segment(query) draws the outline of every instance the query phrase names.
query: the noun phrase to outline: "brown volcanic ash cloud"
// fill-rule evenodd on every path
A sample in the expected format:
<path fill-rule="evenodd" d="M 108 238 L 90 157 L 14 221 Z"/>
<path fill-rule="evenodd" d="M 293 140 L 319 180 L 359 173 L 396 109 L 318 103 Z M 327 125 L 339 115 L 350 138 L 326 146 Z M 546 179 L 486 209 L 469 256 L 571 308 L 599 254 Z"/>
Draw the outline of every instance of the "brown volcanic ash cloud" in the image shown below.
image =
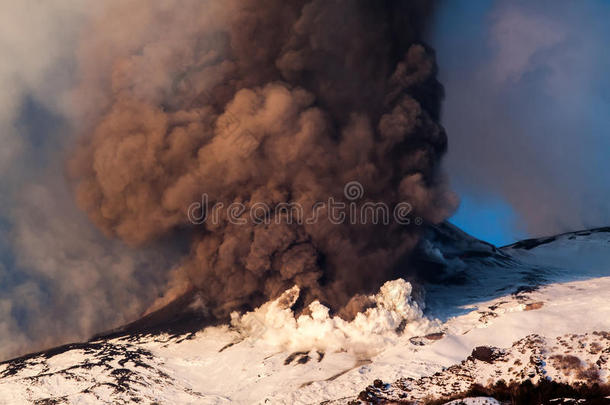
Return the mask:
<path fill-rule="evenodd" d="M 323 219 L 313 224 L 230 224 L 224 216 L 220 224 L 190 225 L 186 210 L 206 192 L 210 204 L 240 202 L 249 207 L 262 201 L 272 207 L 282 202 L 298 202 L 310 213 L 315 202 L 342 197 L 344 184 L 357 179 L 364 187 L 367 199 L 395 204 L 403 200 L 412 204 L 418 215 L 433 223 L 445 219 L 453 205 L 438 172 L 438 163 L 447 146 L 446 135 L 438 123 L 442 86 L 437 82 L 434 55 L 418 42 L 430 6 L 428 1 L 224 1 L 126 2 L 109 9 L 84 38 L 80 53 L 82 86 L 74 93 L 84 121 L 90 124 L 82 129 L 87 135 L 69 165 L 79 205 L 105 233 L 138 247 L 161 237 L 188 235 L 192 241 L 191 254 L 174 270 L 166 300 L 195 287 L 200 290 L 214 316 L 225 316 L 229 310 L 253 306 L 297 283 L 308 293 L 306 300 L 318 298 L 339 309 L 356 294 L 376 288 L 417 240 L 416 230 L 407 226 L 335 225 Z"/>

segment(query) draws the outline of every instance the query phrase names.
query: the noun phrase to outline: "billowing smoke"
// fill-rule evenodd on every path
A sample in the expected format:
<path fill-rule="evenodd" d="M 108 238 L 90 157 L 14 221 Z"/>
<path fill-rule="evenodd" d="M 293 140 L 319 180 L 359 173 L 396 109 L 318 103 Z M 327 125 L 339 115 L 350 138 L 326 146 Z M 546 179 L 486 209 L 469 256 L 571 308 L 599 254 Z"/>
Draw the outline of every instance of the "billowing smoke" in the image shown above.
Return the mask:
<path fill-rule="evenodd" d="M 324 207 L 317 221 L 306 222 L 289 221 L 279 208 L 283 203 L 298 204 L 306 214 L 315 211 L 317 203 L 333 198 L 345 203 L 344 186 L 352 180 L 361 183 L 365 195 L 357 202 L 383 202 L 391 208 L 404 201 L 413 207 L 412 215 L 432 223 L 444 220 L 455 205 L 437 168 L 448 141 L 438 122 L 443 87 L 437 82 L 434 55 L 420 40 L 431 7 L 429 1 L 353 1 L 329 0 L 200 1 L 128 2 L 114 3 L 83 35 L 79 53 L 79 85 L 73 94 L 75 118 L 82 141 L 68 164 L 78 204 L 107 236 L 119 238 L 134 248 L 165 238 L 190 239 L 190 254 L 173 269 L 171 282 L 153 309 L 193 288 L 200 291 L 212 315 L 223 318 L 231 310 L 253 307 L 297 284 L 309 302 L 316 297 L 336 309 L 344 307 L 356 294 L 376 290 L 417 241 L 418 225 L 331 222 Z M 199 211 L 209 219 L 198 226 L 189 221 L 189 208 L 204 195 L 210 200 Z M 226 209 L 210 210 L 205 207 L 236 204 L 243 204 L 242 224 L 231 219 L 237 214 Z M 271 209 L 266 213 L 273 221 L 252 221 L 249 212 L 262 204 Z M 352 303 L 362 303 L 363 298 L 353 298 Z"/>

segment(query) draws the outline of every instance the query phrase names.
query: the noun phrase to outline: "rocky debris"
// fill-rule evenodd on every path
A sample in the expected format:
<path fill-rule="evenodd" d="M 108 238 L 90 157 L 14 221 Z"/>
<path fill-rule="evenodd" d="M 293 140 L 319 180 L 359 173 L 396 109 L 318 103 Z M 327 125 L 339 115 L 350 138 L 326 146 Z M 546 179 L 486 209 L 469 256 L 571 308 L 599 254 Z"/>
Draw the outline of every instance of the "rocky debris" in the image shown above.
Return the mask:
<path fill-rule="evenodd" d="M 103 340 L 67 345 L 0 363 L 0 383 L 7 380 L 18 380 L 24 385 L 31 388 L 26 391 L 27 395 L 20 401 L 14 400 L 19 403 L 58 404 L 67 402 L 67 394 L 61 393 L 49 397 L 41 398 L 36 388 L 51 384 L 57 387 L 66 385 L 71 400 L 76 401 L 80 400 L 87 403 L 103 402 L 122 403 L 135 403 L 155 400 L 142 390 L 152 386 L 175 386 L 177 392 L 193 400 L 201 397 L 200 393 L 194 391 L 171 378 L 163 369 L 162 363 L 149 351 L 145 349 L 131 338 L 124 339 Z M 174 342 L 179 338 L 169 338 Z"/>
<path fill-rule="evenodd" d="M 443 338 L 445 334 L 443 332 L 439 332 L 437 333 L 431 333 L 427 335 L 424 336 L 426 339 L 435 341 Z"/>
<path fill-rule="evenodd" d="M 599 387 L 609 383 L 610 372 L 608 360 L 610 353 L 610 334 L 604 331 L 581 334 L 570 334 L 551 339 L 546 339 L 534 333 L 516 342 L 509 348 L 505 349 L 487 346 L 481 346 L 474 348 L 471 355 L 460 363 L 439 371 L 432 375 L 417 379 L 409 378 L 402 378 L 390 384 L 384 384 L 380 380 L 376 380 L 358 395 L 358 400 L 362 403 L 426 403 L 433 400 L 452 399 L 477 389 L 480 394 L 496 389 L 500 392 L 518 389 L 513 387 L 529 386 L 533 387 L 553 383 L 561 393 L 573 387 Z"/>
<path fill-rule="evenodd" d="M 534 303 L 529 303 L 525 305 L 524 310 L 527 311 L 536 310 L 542 308 L 544 304 L 543 302 L 532 302 Z"/>
<path fill-rule="evenodd" d="M 501 405 L 501 403 L 493 398 L 487 397 L 469 397 L 467 398 L 459 399 L 449 402 L 444 405 Z"/>
<path fill-rule="evenodd" d="M 307 364 L 310 360 L 315 358 L 317 362 L 321 362 L 325 355 L 325 353 L 321 351 L 314 351 L 308 352 L 303 351 L 299 352 L 294 352 L 287 356 L 284 361 L 284 365 L 297 364 Z"/>
<path fill-rule="evenodd" d="M 308 352 L 293 352 L 285 359 L 284 364 L 284 365 L 288 365 L 294 362 L 298 364 L 303 364 L 307 363 L 310 359 L 309 354 Z"/>
<path fill-rule="evenodd" d="M 423 346 L 430 343 L 441 339 L 445 336 L 444 332 L 439 332 L 435 333 L 431 333 L 424 336 L 415 336 L 409 339 L 410 343 L 416 346 Z"/>
<path fill-rule="evenodd" d="M 494 347 L 480 346 L 475 348 L 472 352 L 471 357 L 477 360 L 489 363 L 493 363 L 498 359 L 499 359 L 505 355 L 505 351 Z"/>

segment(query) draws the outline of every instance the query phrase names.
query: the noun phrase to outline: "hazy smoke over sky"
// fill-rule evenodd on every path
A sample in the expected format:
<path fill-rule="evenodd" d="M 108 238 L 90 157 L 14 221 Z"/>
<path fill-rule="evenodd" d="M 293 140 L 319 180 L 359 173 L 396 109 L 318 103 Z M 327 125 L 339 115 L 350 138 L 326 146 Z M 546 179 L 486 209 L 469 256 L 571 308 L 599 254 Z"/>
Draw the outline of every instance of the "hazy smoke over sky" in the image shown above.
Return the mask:
<path fill-rule="evenodd" d="M 0 156 L 0 358 L 71 340 L 84 338 L 104 327 L 128 321 L 142 312 L 150 300 L 160 293 L 167 269 L 171 264 L 174 250 L 158 246 L 151 247 L 149 251 L 129 249 L 119 242 L 105 239 L 78 209 L 64 176 L 65 148 L 75 142 L 67 116 L 68 89 L 74 85 L 75 63 L 74 55 L 79 33 L 89 17 L 99 12 L 94 4 L 62 0 L 51 2 L 24 1 L 0 3 L 0 53 L 4 56 L 0 69 Z"/>
<path fill-rule="evenodd" d="M 610 4 L 605 1 L 475 1 L 465 2 L 439 2 L 431 41 L 437 51 L 441 78 L 447 93 L 442 122 L 450 135 L 449 153 L 445 165 L 458 194 L 481 201 L 479 207 L 485 207 L 485 201 L 502 200 L 515 210 L 516 228 L 523 228 L 532 235 L 551 234 L 590 227 L 610 225 L 610 208 L 608 201 L 610 185 L 608 152 L 610 148 L 609 81 L 610 59 L 607 43 L 610 32 Z M 476 211 L 468 215 L 476 219 Z"/>
<path fill-rule="evenodd" d="M 217 225 L 192 226 L 187 219 L 187 208 L 205 192 L 213 202 L 267 203 L 298 202 L 306 208 L 332 197 L 342 200 L 344 184 L 356 180 L 364 185 L 365 200 L 412 204 L 417 215 L 433 223 L 445 219 L 454 203 L 438 172 L 438 163 L 446 148 L 446 136 L 438 123 L 442 88 L 436 80 L 435 59 L 429 50 L 417 44 L 431 9 L 428 1 L 385 2 L 349 1 L 111 1 L 97 4 L 66 0 L 50 3 L 27 1 L 2 4 L 0 47 L 5 61 L 0 71 L 4 92 L 0 97 L 1 157 L 0 259 L 0 356 L 4 357 L 69 340 L 79 339 L 134 318 L 160 296 L 159 304 L 191 288 L 201 289 L 213 314 L 224 315 L 231 309 L 255 305 L 297 283 L 308 301 L 316 297 L 338 309 L 359 292 L 375 290 L 417 239 L 416 231 L 405 226 L 335 225 L 323 220 L 312 224 L 233 225 L 225 221 Z"/>

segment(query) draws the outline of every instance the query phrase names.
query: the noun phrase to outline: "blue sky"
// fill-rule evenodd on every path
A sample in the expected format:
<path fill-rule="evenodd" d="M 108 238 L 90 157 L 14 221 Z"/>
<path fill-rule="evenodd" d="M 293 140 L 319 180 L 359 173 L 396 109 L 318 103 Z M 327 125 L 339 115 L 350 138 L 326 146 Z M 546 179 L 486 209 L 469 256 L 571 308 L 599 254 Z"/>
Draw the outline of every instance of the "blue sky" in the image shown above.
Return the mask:
<path fill-rule="evenodd" d="M 485 198 L 477 197 L 467 194 L 461 195 L 461 203 L 459 208 L 451 219 L 451 222 L 472 235 L 498 246 L 503 246 L 515 241 L 523 239 L 528 236 L 524 229 L 517 226 L 517 216 L 511 206 L 501 199 Z"/>

